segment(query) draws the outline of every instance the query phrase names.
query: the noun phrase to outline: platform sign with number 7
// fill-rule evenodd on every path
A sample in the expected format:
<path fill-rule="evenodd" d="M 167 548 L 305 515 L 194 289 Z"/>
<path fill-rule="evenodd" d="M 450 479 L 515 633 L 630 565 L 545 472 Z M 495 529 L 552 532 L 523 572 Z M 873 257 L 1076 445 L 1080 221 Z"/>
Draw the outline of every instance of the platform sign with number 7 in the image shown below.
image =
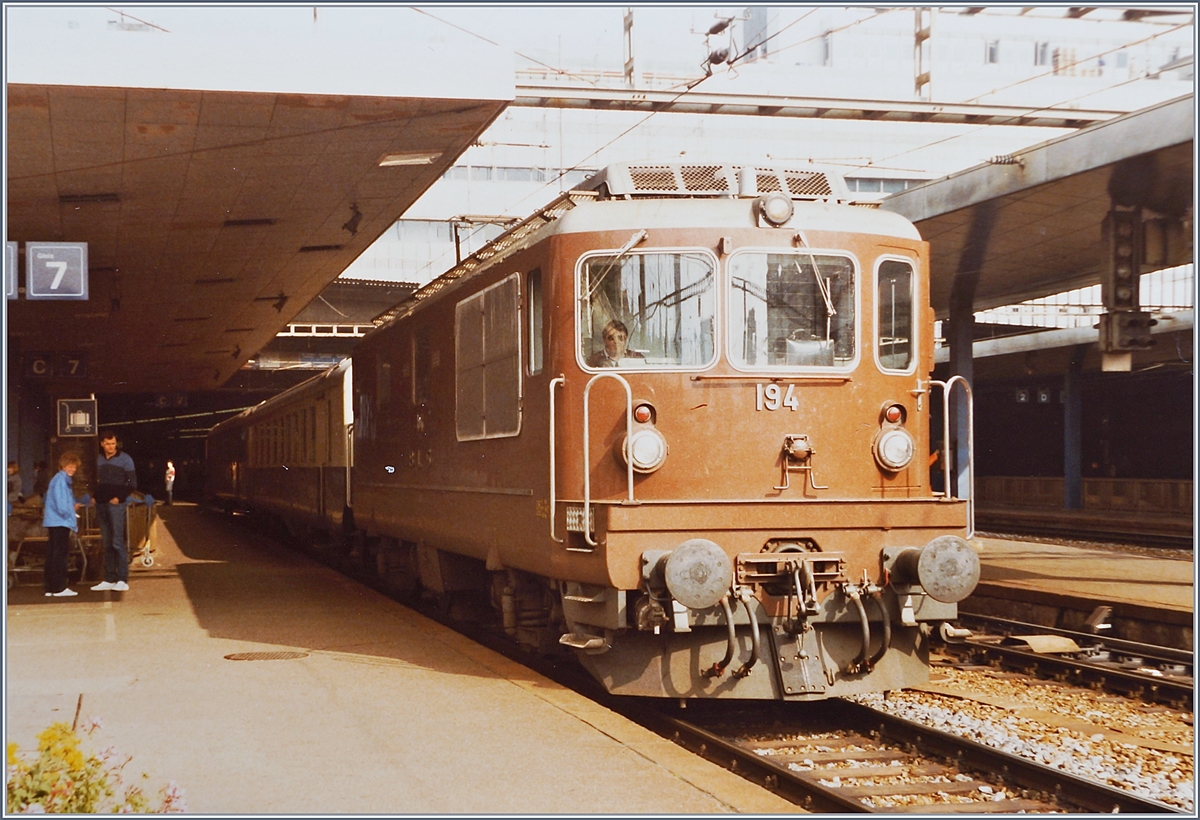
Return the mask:
<path fill-rule="evenodd" d="M 31 300 L 60 299 L 88 300 L 88 288 L 87 243 L 38 243 L 28 242 L 26 246 L 26 298 Z"/>

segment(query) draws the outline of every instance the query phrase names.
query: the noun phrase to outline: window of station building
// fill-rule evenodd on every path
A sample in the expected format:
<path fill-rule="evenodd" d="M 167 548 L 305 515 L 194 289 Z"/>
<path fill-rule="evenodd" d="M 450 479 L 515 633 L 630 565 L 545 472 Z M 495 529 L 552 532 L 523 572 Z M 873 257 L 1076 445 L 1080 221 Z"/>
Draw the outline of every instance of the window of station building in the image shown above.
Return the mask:
<path fill-rule="evenodd" d="M 711 363 L 715 356 L 714 329 L 715 303 L 715 260 L 705 253 L 694 251 L 662 251 L 614 255 L 608 254 L 585 258 L 580 265 L 579 353 L 587 367 L 657 368 L 662 367 L 700 367 Z"/>
<path fill-rule="evenodd" d="M 851 364 L 856 354 L 855 334 L 856 282 L 854 262 L 848 257 L 830 253 L 749 251 L 733 255 L 730 261 L 729 356 L 734 365 L 744 368 L 844 367 Z"/>
<path fill-rule="evenodd" d="M 538 168 L 509 167 L 496 169 L 497 174 L 496 178 L 508 181 L 531 182 L 542 182 L 546 181 L 546 173 L 544 169 Z"/>
<path fill-rule="evenodd" d="M 564 190 L 570 189 L 578 185 L 597 172 L 593 169 L 575 169 L 564 172 L 561 177 L 561 184 Z"/>
<path fill-rule="evenodd" d="M 1034 44 L 1034 66 L 1050 66 L 1052 63 L 1052 57 L 1053 53 L 1049 42 L 1038 42 Z"/>
<path fill-rule="evenodd" d="M 544 323 L 542 285 L 542 277 L 540 269 L 536 269 L 526 274 L 526 286 L 525 299 L 527 307 L 527 348 L 528 352 L 527 371 L 529 375 L 541 374 L 544 359 L 543 342 Z"/>
<path fill-rule="evenodd" d="M 428 220 L 402 219 L 395 222 L 396 239 L 401 241 L 414 242 L 447 243 L 452 241 L 451 225 L 443 220 Z"/>
<path fill-rule="evenodd" d="M 908 370 L 913 360 L 913 304 L 913 269 L 909 261 L 885 260 L 879 266 L 877 277 L 877 348 L 880 367 L 889 370 Z"/>
<path fill-rule="evenodd" d="M 990 64 L 998 64 L 1000 61 L 1000 44 L 998 40 L 989 40 L 985 42 L 985 63 Z"/>
<path fill-rule="evenodd" d="M 503 181 L 526 182 L 544 182 L 557 175 L 552 171 L 544 168 L 529 167 L 454 166 L 444 173 L 443 178 L 452 181 Z M 588 171 L 588 175 L 595 172 Z"/>
<path fill-rule="evenodd" d="M 902 191 L 921 183 L 921 180 L 863 177 L 845 178 L 848 189 L 852 192 L 881 193 L 894 193 Z"/>
<path fill-rule="evenodd" d="M 456 435 L 459 441 L 475 440 L 519 435 L 521 415 L 520 331 L 518 301 L 520 275 L 514 274 L 457 304 L 455 311 L 456 367 Z"/>

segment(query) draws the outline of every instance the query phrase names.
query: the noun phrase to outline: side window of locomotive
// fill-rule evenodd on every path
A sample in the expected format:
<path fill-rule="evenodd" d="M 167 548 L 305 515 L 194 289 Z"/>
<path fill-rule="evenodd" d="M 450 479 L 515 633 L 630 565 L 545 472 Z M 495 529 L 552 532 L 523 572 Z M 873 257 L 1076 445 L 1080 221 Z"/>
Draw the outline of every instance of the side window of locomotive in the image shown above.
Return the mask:
<path fill-rule="evenodd" d="M 520 432 L 521 372 L 519 305 L 519 274 L 513 275 L 459 303 L 455 307 L 456 369 L 456 433 L 458 440 L 473 440 L 516 435 Z"/>
<path fill-rule="evenodd" d="M 711 258 L 699 252 L 649 252 L 588 257 L 580 267 L 579 353 L 588 367 L 654 368 L 659 367 L 700 367 L 714 360 L 715 270 Z"/>
<path fill-rule="evenodd" d="M 730 357 L 735 366 L 747 368 L 841 367 L 851 364 L 855 356 L 855 266 L 851 259 L 844 256 L 801 251 L 779 253 L 749 252 L 737 254 L 730 259 L 730 295 L 729 299 Z"/>
<path fill-rule="evenodd" d="M 543 344 L 543 311 L 542 278 L 540 268 L 527 273 L 526 280 L 527 326 L 528 340 L 527 348 L 528 352 L 527 371 L 529 375 L 541 374 L 544 359 Z"/>
<path fill-rule="evenodd" d="M 877 278 L 877 291 L 876 300 L 878 307 L 877 330 L 877 346 L 879 363 L 882 369 L 897 370 L 907 370 L 913 359 L 913 268 L 907 261 L 885 260 L 879 267 Z"/>

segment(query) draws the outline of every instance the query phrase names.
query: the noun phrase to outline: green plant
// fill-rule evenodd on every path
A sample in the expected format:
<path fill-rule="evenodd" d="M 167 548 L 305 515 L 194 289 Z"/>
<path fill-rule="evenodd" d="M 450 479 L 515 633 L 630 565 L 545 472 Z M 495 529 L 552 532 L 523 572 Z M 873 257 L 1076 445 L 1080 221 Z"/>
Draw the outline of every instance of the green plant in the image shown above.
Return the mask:
<path fill-rule="evenodd" d="M 182 790 L 173 781 L 159 791 L 157 804 L 152 804 L 140 785 L 125 783 L 124 769 L 133 758 L 121 755 L 112 745 L 97 754 L 84 753 L 79 735 L 66 723 L 55 723 L 38 735 L 38 750 L 36 756 L 21 753 L 16 743 L 7 743 L 6 804 L 8 813 L 111 813 L 186 812 Z M 90 736 L 103 725 L 97 718 L 86 725 L 86 733 Z"/>

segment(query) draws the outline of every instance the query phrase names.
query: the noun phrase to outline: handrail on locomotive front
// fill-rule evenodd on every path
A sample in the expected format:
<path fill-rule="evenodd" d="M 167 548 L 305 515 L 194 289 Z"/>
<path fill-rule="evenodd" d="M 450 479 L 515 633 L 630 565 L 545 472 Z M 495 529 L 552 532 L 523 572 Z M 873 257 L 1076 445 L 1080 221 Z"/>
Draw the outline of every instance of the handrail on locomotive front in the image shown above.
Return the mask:
<path fill-rule="evenodd" d="M 626 428 L 625 447 L 629 448 L 633 433 L 632 392 L 629 382 L 617 373 L 603 372 L 593 376 L 585 386 L 583 400 L 583 460 L 584 484 L 583 533 L 588 546 L 595 547 L 600 545 L 592 537 L 591 530 L 590 461 L 590 392 L 594 383 L 603 378 L 612 378 L 620 382 L 626 394 Z M 633 458 L 631 453 L 626 453 L 626 460 L 628 488 L 628 502 L 634 502 Z"/>
<path fill-rule="evenodd" d="M 950 446 L 950 395 L 955 384 L 962 384 L 967 404 L 967 457 L 968 487 L 965 499 L 967 503 L 967 526 L 966 539 L 972 538 L 975 532 L 974 499 L 974 459 L 973 396 L 969 381 L 961 375 L 953 375 L 946 381 L 930 380 L 930 385 L 936 385 L 942 388 L 943 406 L 943 431 L 942 444 L 944 455 L 943 459 L 944 485 L 947 497 L 954 497 L 951 491 Z M 955 464 L 956 473 L 961 465 Z"/>

